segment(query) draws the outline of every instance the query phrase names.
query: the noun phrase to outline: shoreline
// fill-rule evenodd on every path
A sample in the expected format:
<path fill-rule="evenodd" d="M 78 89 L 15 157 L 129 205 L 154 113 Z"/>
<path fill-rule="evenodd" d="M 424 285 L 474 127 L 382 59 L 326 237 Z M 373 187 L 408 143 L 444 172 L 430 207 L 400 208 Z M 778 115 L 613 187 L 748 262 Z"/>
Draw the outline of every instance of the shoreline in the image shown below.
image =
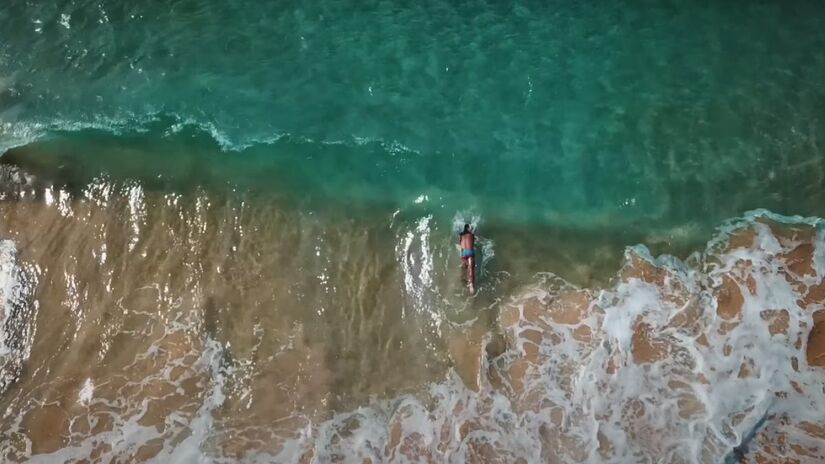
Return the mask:
<path fill-rule="evenodd" d="M 174 191 L 182 194 L 199 188 L 220 195 L 233 191 L 270 195 L 287 207 L 295 206 L 332 212 L 343 210 L 367 215 L 375 211 L 430 211 L 446 220 L 456 211 L 482 215 L 487 223 L 515 228 L 541 228 L 557 233 L 615 234 L 627 244 L 642 243 L 684 248 L 699 246 L 718 224 L 756 208 L 825 217 L 818 195 L 810 192 L 807 180 L 798 195 L 788 191 L 784 200 L 777 201 L 776 184 L 760 191 L 750 181 L 739 194 L 733 188 L 743 182 L 738 178 L 718 178 L 697 194 L 690 184 L 674 179 L 661 179 L 668 187 L 650 185 L 651 191 L 659 192 L 660 204 L 637 204 L 634 190 L 613 192 L 610 196 L 586 199 L 578 191 L 556 192 L 539 188 L 553 186 L 557 180 L 540 176 L 530 180 L 531 188 L 526 190 L 516 187 L 525 176 L 509 177 L 497 172 L 455 176 L 454 172 L 474 172 L 473 168 L 443 154 L 395 153 L 378 142 L 328 144 L 283 140 L 234 152 L 225 151 L 206 133 L 128 132 L 123 134 L 91 130 L 58 134 L 5 152 L 1 160 L 65 187 L 79 189 L 101 176 L 117 182 L 139 182 L 146 191 Z"/>

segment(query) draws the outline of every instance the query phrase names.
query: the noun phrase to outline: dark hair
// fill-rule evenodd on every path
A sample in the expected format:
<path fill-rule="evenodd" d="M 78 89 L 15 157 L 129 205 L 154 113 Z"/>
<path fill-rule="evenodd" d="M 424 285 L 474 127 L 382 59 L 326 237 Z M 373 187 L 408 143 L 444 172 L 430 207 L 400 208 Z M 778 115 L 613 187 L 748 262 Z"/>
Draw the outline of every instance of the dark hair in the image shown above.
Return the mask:
<path fill-rule="evenodd" d="M 470 230 L 470 224 L 466 223 L 468 224 L 465 224 L 464 228 L 464 232 L 469 232 Z"/>

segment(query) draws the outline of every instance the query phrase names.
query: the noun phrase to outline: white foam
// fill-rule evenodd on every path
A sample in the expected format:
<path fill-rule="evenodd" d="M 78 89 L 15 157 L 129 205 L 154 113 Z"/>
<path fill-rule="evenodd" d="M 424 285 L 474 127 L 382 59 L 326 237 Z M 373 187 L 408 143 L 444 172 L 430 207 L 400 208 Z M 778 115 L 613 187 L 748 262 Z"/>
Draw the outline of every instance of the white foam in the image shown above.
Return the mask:
<path fill-rule="evenodd" d="M 176 382 L 182 383 L 195 377 L 205 376 L 204 383 L 205 390 L 202 398 L 193 398 L 199 405 L 194 413 L 171 411 L 162 428 L 142 424 L 141 419 L 148 411 L 149 400 L 138 398 L 124 398 L 116 400 L 93 397 L 94 386 L 90 379 L 85 382 L 78 399 L 86 407 L 100 406 L 114 422 L 113 429 L 91 436 L 74 433 L 69 445 L 54 452 L 29 456 L 28 463 L 72 462 L 88 458 L 93 452 L 99 454 L 99 462 L 111 462 L 126 456 L 132 456 L 145 444 L 160 440 L 163 446 L 148 462 L 163 463 L 209 463 L 220 457 L 213 453 L 208 444 L 215 430 L 213 412 L 223 404 L 227 378 L 232 376 L 232 369 L 221 366 L 223 347 L 216 341 L 207 338 L 193 366 L 185 364 L 183 359 L 174 359 L 154 376 L 142 380 L 141 384 L 148 385 L 159 382 L 171 383 L 170 374 L 175 367 L 185 367 L 184 373 Z M 169 334 L 186 326 L 175 323 L 170 328 Z M 142 356 L 153 356 L 151 350 Z M 123 414 L 115 414 L 119 410 L 124 410 Z"/>
<path fill-rule="evenodd" d="M 3 239 L 0 243 L 0 394 L 12 383 L 17 380 L 24 362 L 29 358 L 35 332 L 35 322 L 39 305 L 33 298 L 33 292 L 37 282 L 38 268 L 18 262 L 16 243 Z"/>
<path fill-rule="evenodd" d="M 37 121 L 18 120 L 9 109 L 0 115 L 0 155 L 15 147 L 23 146 L 42 139 L 57 132 L 77 132 L 87 130 L 101 130 L 117 136 L 126 133 L 144 133 L 160 121 L 171 118 L 172 122 L 162 131 L 165 136 L 175 135 L 187 128 L 194 128 L 207 134 L 215 141 L 221 150 L 228 152 L 240 152 L 257 145 L 272 145 L 283 139 L 288 139 L 310 144 L 357 146 L 377 144 L 391 156 L 408 155 L 421 155 L 418 151 L 395 140 L 387 140 L 354 136 L 348 139 L 322 139 L 318 140 L 298 134 L 277 131 L 239 136 L 222 129 L 217 122 L 184 115 L 164 113 L 148 108 L 145 113 L 123 112 L 108 116 L 98 114 L 80 116 L 75 119 L 45 119 Z M 6 81 L 0 80 L 0 90 Z M 13 82 L 10 77 L 8 82 Z"/>
<path fill-rule="evenodd" d="M 87 378 L 78 394 L 78 402 L 84 405 L 88 405 L 92 399 L 94 391 L 94 383 L 91 378 Z"/>
<path fill-rule="evenodd" d="M 20 284 L 17 278 L 16 261 L 16 248 L 13 242 L 5 240 L 0 242 L 0 302 L 3 306 L 0 312 L 0 329 L 6 327 L 8 319 L 11 315 L 10 307 L 15 301 L 20 299 Z M 9 334 L 4 330 L 0 330 L 0 356 L 7 356 L 11 353 L 8 344 Z"/>
<path fill-rule="evenodd" d="M 396 251 L 404 280 L 404 289 L 409 301 L 402 304 L 402 317 L 406 317 L 409 309 L 429 316 L 435 328 L 439 327 L 441 322 L 441 314 L 433 308 L 432 303 L 435 296 L 434 292 L 434 261 L 431 243 L 432 225 L 433 215 L 428 215 L 417 220 L 414 227 L 406 231 L 396 247 Z"/>
<path fill-rule="evenodd" d="M 470 228 L 474 233 L 478 233 L 478 231 L 483 222 L 481 214 L 471 210 L 463 210 L 455 213 L 452 223 L 452 227 L 456 234 L 460 232 L 464 229 L 464 224 L 470 224 Z"/>
<path fill-rule="evenodd" d="M 67 29 L 71 28 L 70 24 L 70 20 L 71 18 L 69 14 L 63 13 L 62 12 L 61 17 L 59 23 L 62 26 Z"/>
<path fill-rule="evenodd" d="M 127 187 L 127 193 L 129 209 L 129 219 L 131 224 L 132 234 L 128 248 L 131 253 L 137 245 L 140 239 L 141 227 L 145 224 L 146 208 L 144 194 L 142 187 L 137 183 Z"/>

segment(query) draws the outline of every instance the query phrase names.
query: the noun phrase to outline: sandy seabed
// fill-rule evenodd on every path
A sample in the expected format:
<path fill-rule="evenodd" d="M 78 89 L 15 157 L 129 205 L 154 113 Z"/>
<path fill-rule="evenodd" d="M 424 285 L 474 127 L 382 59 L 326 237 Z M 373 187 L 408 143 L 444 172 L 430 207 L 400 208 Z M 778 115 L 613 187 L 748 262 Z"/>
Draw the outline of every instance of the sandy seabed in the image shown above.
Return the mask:
<path fill-rule="evenodd" d="M 0 278 L 3 301 L 0 346 L 0 456 L 7 462 L 610 462 L 718 463 L 723 462 L 821 462 L 825 457 L 825 239 L 819 220 L 783 217 L 759 210 L 724 224 L 701 251 L 682 261 L 670 256 L 653 257 L 643 245 L 627 248 L 622 266 L 603 288 L 581 288 L 551 273 L 537 274 L 529 285 L 499 299 L 487 316 L 459 325 L 435 316 L 446 295 L 433 293 L 442 272 L 431 258 L 441 252 L 431 242 L 431 224 L 425 217 L 399 233 L 410 245 L 394 255 L 401 262 L 385 264 L 382 244 L 353 222 L 323 236 L 324 223 L 211 202 L 208 196 L 150 195 L 136 186 L 120 189 L 100 182 L 78 195 L 51 188 L 6 196 L 1 206 L 5 239 L 0 248 Z M 315 309 L 346 305 L 353 312 L 307 318 L 301 311 L 309 300 Z M 320 235 L 337 247 L 333 263 L 315 239 Z"/>

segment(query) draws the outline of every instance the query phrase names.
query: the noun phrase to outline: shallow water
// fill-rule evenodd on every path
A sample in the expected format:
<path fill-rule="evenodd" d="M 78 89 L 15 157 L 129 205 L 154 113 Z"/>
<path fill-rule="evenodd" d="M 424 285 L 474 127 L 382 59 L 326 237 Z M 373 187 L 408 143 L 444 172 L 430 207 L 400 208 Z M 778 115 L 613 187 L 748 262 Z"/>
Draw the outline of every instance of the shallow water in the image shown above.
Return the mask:
<path fill-rule="evenodd" d="M 3 432 L 12 444 L 2 451 L 9 460 L 81 446 L 80 456 L 101 441 L 100 433 L 127 434 L 125 448 L 112 450 L 112 456 L 135 453 L 142 445 L 173 437 L 154 433 L 131 437 L 132 419 L 145 426 L 155 426 L 200 404 L 212 388 L 202 369 L 229 376 L 220 386 L 220 408 L 203 412 L 218 414 L 235 429 L 292 436 L 299 424 L 317 422 L 375 399 L 420 392 L 426 384 L 443 379 L 452 363 L 447 346 L 449 335 L 472 323 L 499 333 L 494 323 L 501 295 L 520 285 L 517 268 L 501 268 L 537 251 L 512 249 L 510 260 L 498 260 L 494 241 L 480 235 L 479 293 L 470 299 L 460 277 L 452 221 L 442 223 L 425 210 L 374 212 L 370 215 L 296 208 L 273 194 L 225 190 L 221 195 L 200 189 L 187 193 L 147 189 L 137 182 L 101 177 L 83 186 L 56 186 L 46 178 L 34 176 L 7 162 L 3 167 L 2 233 L 7 239 L 5 283 L 15 291 L 7 293 L 5 339 L 10 350 L 3 366 L 9 378 L 4 384 L 3 402 L 14 414 L 7 416 Z M 91 397 L 115 408 L 96 434 L 97 411 L 89 410 Z M 584 282 L 595 279 L 592 269 L 570 270 Z M 559 265 L 581 258 L 581 254 L 559 258 Z M 598 259 L 618 260 L 616 247 L 612 253 Z M 236 444 L 241 455 L 255 448 Z M 77 422 L 92 421 L 74 434 Z M 271 421 L 286 421 L 271 431 Z"/>
<path fill-rule="evenodd" d="M 479 294 L 469 298 L 458 276 L 451 224 L 405 212 L 373 219 L 292 210 L 267 196 L 229 192 L 225 196 L 151 191 L 137 183 L 101 178 L 77 191 L 64 190 L 8 164 L 3 166 L 2 235 L 2 310 L 0 454 L 10 462 L 143 462 L 542 462 L 755 462 L 789 456 L 812 462 L 825 457 L 825 432 L 819 412 L 825 403 L 821 380 L 825 346 L 823 237 L 819 220 L 781 217 L 762 211 L 724 225 L 699 252 L 682 261 L 669 255 L 653 259 L 644 245 L 627 249 L 617 266 L 582 288 L 550 272 L 531 274 L 524 268 L 503 268 L 498 245 L 483 237 Z M 552 256 L 538 256 L 550 268 Z"/>

